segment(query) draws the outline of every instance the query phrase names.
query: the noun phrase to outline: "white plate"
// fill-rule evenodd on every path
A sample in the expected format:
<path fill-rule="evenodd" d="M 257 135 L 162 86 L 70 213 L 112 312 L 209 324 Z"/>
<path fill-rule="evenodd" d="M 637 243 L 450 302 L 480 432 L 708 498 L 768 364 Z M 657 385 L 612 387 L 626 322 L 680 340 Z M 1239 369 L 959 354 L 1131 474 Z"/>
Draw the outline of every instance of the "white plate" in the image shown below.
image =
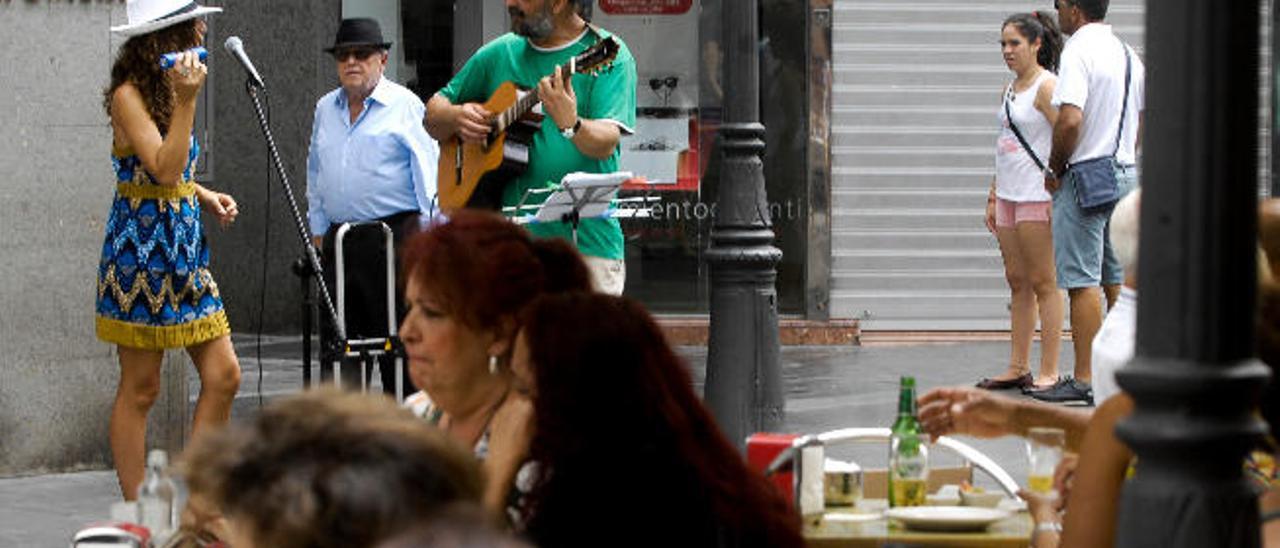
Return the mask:
<path fill-rule="evenodd" d="M 1019 499 L 1011 499 L 1007 497 L 997 505 L 997 509 L 1005 510 L 1011 513 L 1015 513 L 1028 510 L 1028 508 L 1025 500 Z"/>
<path fill-rule="evenodd" d="M 889 509 L 885 511 L 885 516 L 902 522 L 907 528 L 928 531 L 971 531 L 984 529 L 993 523 L 1009 517 L 1009 512 L 990 508 L 951 506 L 921 506 Z"/>
<path fill-rule="evenodd" d="M 876 521 L 884 518 L 883 514 L 873 513 L 846 513 L 842 512 L 838 513 L 824 513 L 823 520 L 830 522 L 859 523 L 862 522 Z"/>

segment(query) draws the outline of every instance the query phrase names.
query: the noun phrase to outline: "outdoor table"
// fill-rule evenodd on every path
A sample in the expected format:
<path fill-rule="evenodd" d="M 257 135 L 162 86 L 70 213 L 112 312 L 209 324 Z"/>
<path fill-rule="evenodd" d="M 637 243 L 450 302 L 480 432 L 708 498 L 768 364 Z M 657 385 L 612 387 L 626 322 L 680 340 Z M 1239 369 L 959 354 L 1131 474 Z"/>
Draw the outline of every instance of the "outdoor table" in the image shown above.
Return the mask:
<path fill-rule="evenodd" d="M 994 523 L 985 530 L 969 532 L 931 532 L 910 530 L 882 516 L 867 520 L 853 521 L 830 520 L 827 516 L 842 514 L 878 515 L 888 506 L 885 499 L 864 499 L 855 507 L 828 507 L 822 521 L 808 520 L 803 531 L 807 548 L 833 548 L 878 547 L 888 543 L 898 543 L 914 546 L 931 546 L 1001 548 L 1024 548 L 1028 546 L 1033 528 L 1033 522 L 1026 510 L 1013 513 L 1010 517 Z"/>

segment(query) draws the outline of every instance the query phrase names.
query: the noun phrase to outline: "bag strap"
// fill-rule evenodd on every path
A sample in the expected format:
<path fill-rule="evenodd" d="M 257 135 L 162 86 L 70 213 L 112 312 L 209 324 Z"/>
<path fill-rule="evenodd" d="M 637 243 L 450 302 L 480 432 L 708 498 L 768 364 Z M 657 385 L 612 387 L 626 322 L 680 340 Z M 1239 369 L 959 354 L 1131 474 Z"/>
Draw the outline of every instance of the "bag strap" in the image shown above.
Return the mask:
<path fill-rule="evenodd" d="M 1131 62 L 1130 51 L 1128 45 L 1117 37 L 1117 40 L 1121 43 L 1122 49 L 1126 62 L 1126 67 L 1123 100 L 1122 101 L 1122 110 L 1120 114 L 1119 127 L 1117 133 L 1116 143 L 1112 155 L 1114 158 L 1116 156 L 1120 147 L 1122 138 L 1125 118 L 1127 111 L 1127 101 L 1129 94 L 1131 75 Z"/>
<path fill-rule="evenodd" d="M 1039 159 L 1014 122 L 1010 109 L 1010 98 L 1012 94 L 1013 86 L 1012 82 L 1005 96 L 1004 107 L 1008 124 L 1013 133 L 1020 143 L 1022 147 L 1035 163 L 1041 172 L 1045 171 L 1045 164 Z"/>

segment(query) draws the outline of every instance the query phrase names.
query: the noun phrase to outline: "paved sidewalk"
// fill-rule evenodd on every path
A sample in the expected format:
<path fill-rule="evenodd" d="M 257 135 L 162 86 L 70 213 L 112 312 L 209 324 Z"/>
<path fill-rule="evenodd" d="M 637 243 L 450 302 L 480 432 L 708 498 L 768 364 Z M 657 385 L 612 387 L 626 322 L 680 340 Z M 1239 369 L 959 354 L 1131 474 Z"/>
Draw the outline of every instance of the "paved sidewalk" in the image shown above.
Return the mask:
<path fill-rule="evenodd" d="M 816 432 L 852 426 L 889 426 L 895 417 L 899 375 L 915 375 L 922 391 L 936 386 L 970 384 L 982 377 L 998 374 L 1007 362 L 1008 342 L 965 342 L 884 346 L 784 347 L 781 354 L 786 396 L 786 432 Z M 110 504 L 119 498 L 113 471 L 94 471 L 0 480 L 0 547 L 66 547 L 71 534 L 88 522 L 108 516 Z M 259 379 L 263 403 L 301 390 L 300 345 L 295 337 L 263 337 L 259 375 L 257 341 L 253 336 L 236 335 L 235 341 L 244 371 L 241 390 L 232 412 L 235 418 L 251 417 L 259 407 Z M 967 440 L 1003 465 L 1017 479 L 1026 475 L 1026 462 L 1022 443 L 1017 439 Z M 888 457 L 885 446 L 861 444 L 830 451 L 835 458 L 852 459 L 868 467 L 884 467 Z M 679 352 L 690 362 L 695 384 L 700 392 L 705 375 L 706 348 L 682 347 Z M 1072 361 L 1070 344 L 1064 344 L 1060 364 L 1069 368 Z M 199 386 L 192 371 L 191 398 L 193 403 Z M 994 488 L 994 483 L 982 476 L 976 478 L 978 484 Z M 1038 344 L 1031 355 L 1038 357 Z"/>

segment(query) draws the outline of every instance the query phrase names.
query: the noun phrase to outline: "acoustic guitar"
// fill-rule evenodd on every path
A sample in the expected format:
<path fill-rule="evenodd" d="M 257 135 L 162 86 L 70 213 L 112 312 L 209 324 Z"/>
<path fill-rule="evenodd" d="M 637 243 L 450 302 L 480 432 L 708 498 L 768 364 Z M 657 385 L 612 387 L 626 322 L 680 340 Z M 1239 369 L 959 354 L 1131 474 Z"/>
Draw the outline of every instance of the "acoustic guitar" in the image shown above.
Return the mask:
<path fill-rule="evenodd" d="M 464 143 L 456 136 L 442 143 L 438 171 L 437 193 L 440 207 L 447 213 L 464 207 L 500 210 L 503 189 L 506 184 L 523 173 L 528 166 L 530 146 L 534 135 L 541 127 L 543 115 L 531 111 L 540 101 L 535 90 L 519 88 L 511 82 L 503 82 L 482 106 L 490 113 L 499 113 L 490 120 L 490 129 L 485 143 Z M 609 67 L 620 48 L 614 38 L 608 37 L 595 44 L 560 67 L 567 84 L 574 73 L 595 74 Z"/>

